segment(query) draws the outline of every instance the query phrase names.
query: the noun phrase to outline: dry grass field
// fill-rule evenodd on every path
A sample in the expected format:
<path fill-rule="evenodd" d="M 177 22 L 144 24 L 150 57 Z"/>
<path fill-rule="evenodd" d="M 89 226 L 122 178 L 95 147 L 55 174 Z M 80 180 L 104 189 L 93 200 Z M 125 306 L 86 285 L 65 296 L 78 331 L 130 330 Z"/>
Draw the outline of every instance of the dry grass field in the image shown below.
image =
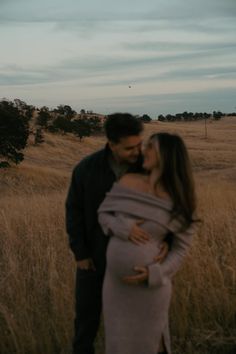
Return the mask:
<path fill-rule="evenodd" d="M 76 264 L 68 247 L 64 224 L 64 204 L 72 168 L 82 157 L 103 146 L 105 139 L 101 137 L 91 137 L 79 142 L 75 137 L 45 134 L 45 143 L 36 147 L 30 141 L 25 152 L 25 161 L 16 167 L 0 171 L 0 329 L 0 354 L 70 354 L 73 331 L 74 281 Z M 208 137 L 205 139 L 204 122 L 178 123 L 160 123 L 156 122 L 146 126 L 145 135 L 158 131 L 176 132 L 182 136 L 186 142 L 192 159 L 199 202 L 199 215 L 203 221 L 196 236 L 189 256 L 174 282 L 174 290 L 170 314 L 173 354 L 236 354 L 236 182 L 236 118 L 225 118 L 221 121 L 207 123 Z M 97 354 L 104 354 L 102 328 L 97 341 Z"/>

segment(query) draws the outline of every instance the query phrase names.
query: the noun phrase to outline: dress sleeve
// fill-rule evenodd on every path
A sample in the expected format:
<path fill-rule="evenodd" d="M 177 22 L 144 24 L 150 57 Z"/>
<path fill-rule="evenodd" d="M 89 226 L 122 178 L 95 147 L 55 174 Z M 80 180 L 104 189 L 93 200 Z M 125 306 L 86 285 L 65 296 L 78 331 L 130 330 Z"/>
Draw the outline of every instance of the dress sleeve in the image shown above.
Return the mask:
<path fill-rule="evenodd" d="M 101 226 L 105 235 L 110 236 L 115 236 L 127 241 L 132 227 L 134 223 L 134 220 L 132 220 L 126 216 L 120 213 L 116 213 L 105 211 L 107 212 L 103 211 L 102 212 L 98 210 L 98 219 Z"/>
<path fill-rule="evenodd" d="M 148 283 L 149 287 L 157 287 L 165 284 L 169 279 L 174 276 L 179 269 L 182 263 L 184 258 L 188 252 L 192 242 L 193 236 L 195 232 L 195 224 L 192 224 L 186 231 L 182 232 L 174 232 L 173 237 L 171 248 L 168 254 L 163 263 L 155 263 L 148 266 L 149 275 L 148 278 Z"/>

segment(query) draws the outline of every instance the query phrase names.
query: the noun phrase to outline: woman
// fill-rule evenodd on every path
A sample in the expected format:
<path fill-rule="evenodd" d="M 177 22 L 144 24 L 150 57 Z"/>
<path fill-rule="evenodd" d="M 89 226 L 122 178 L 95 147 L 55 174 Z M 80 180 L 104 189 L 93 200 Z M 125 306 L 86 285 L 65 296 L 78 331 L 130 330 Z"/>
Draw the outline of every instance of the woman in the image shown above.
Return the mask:
<path fill-rule="evenodd" d="M 194 186 L 188 153 L 182 140 L 179 136 L 166 133 L 158 133 L 151 136 L 145 149 L 143 166 L 148 173 L 147 175 L 129 174 L 122 177 L 119 183 L 115 183 L 99 208 L 99 221 L 105 234 L 112 236 L 109 243 L 107 253 L 107 265 L 103 289 L 103 308 L 105 328 L 106 354 L 156 354 L 162 352 L 171 353 L 168 323 L 168 312 L 171 296 L 171 278 L 178 270 L 190 246 L 194 230 L 194 215 L 196 206 Z M 168 232 L 174 233 L 171 248 L 165 260 L 160 264 L 153 261 L 158 249 Z M 142 229 L 145 233 L 137 227 L 137 220 Z M 145 236 L 149 232 L 150 240 Z"/>

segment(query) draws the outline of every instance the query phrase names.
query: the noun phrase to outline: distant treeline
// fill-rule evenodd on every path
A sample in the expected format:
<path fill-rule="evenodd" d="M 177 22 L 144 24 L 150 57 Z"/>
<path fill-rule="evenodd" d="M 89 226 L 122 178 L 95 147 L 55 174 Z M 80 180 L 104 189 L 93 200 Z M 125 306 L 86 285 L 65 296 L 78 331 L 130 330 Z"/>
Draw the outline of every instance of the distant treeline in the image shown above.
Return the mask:
<path fill-rule="evenodd" d="M 162 115 L 162 114 L 158 116 L 158 120 L 161 121 L 167 122 L 182 121 L 194 121 L 211 119 L 216 120 L 220 120 L 222 117 L 227 116 L 236 116 L 236 113 L 225 114 L 220 111 L 213 111 L 213 113 L 212 114 L 204 112 L 205 113 L 198 112 L 194 113 L 185 111 L 186 112 L 180 113 L 178 113 L 174 115 L 170 114 L 165 115 L 167 116 Z"/>
<path fill-rule="evenodd" d="M 17 164 L 21 162 L 24 158 L 23 150 L 26 146 L 30 134 L 34 135 L 34 144 L 36 145 L 44 143 L 44 135 L 45 131 L 64 134 L 70 133 L 76 135 L 81 141 L 83 137 L 103 133 L 103 124 L 106 119 L 105 115 L 99 114 L 92 111 L 86 111 L 83 109 L 78 113 L 68 105 L 60 105 L 53 109 L 44 106 L 40 108 L 30 105 L 19 99 L 15 99 L 12 101 L 5 99 L 0 100 L 0 167 L 8 167 L 10 162 Z M 194 121 L 202 119 L 213 119 L 218 120 L 227 114 L 215 110 L 212 114 L 206 113 L 199 113 L 185 112 L 172 115 L 170 114 L 158 116 L 158 120 L 167 122 L 180 121 Z M 152 121 L 151 117 L 147 114 L 135 116 L 146 124 Z M 236 116 L 236 113 L 231 113 L 230 116 Z"/>

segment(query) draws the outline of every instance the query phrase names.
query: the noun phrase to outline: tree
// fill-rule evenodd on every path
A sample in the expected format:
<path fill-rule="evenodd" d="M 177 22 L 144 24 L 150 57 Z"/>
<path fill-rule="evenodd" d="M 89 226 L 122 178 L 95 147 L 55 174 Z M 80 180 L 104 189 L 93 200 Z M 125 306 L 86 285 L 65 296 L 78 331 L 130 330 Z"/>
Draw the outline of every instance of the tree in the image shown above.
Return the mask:
<path fill-rule="evenodd" d="M 76 111 L 75 111 L 68 105 L 59 105 L 55 110 L 54 108 L 54 112 L 59 114 L 69 119 L 71 119 L 76 115 Z"/>
<path fill-rule="evenodd" d="M 184 121 L 187 121 L 189 116 L 188 112 L 186 111 L 185 110 L 182 114 Z"/>
<path fill-rule="evenodd" d="M 152 121 L 150 120 L 152 120 L 150 116 L 146 114 L 144 114 L 144 115 L 139 118 L 139 119 L 145 123 L 148 123 Z"/>
<path fill-rule="evenodd" d="M 36 121 L 36 124 L 44 128 L 46 128 L 48 127 L 48 123 L 51 117 L 49 110 L 49 108 L 45 106 L 43 106 L 39 111 Z"/>
<path fill-rule="evenodd" d="M 166 120 L 169 121 L 175 121 L 175 116 L 170 114 L 167 114 L 166 116 Z"/>
<path fill-rule="evenodd" d="M 166 119 L 164 115 L 160 114 L 158 117 L 158 120 L 161 121 L 165 121 Z"/>
<path fill-rule="evenodd" d="M 16 107 L 24 117 L 26 121 L 30 121 L 30 120 L 33 116 L 33 112 L 35 111 L 35 107 L 31 105 L 29 105 L 25 102 L 17 98 L 18 99 L 14 99 L 13 102 L 14 107 Z"/>
<path fill-rule="evenodd" d="M 203 116 L 205 120 L 210 118 L 211 116 L 211 114 L 205 112 L 204 111 Z"/>
<path fill-rule="evenodd" d="M 177 113 L 175 116 L 177 121 L 181 121 L 182 119 L 182 113 Z"/>
<path fill-rule="evenodd" d="M 67 118 L 62 115 L 59 115 L 53 122 L 53 126 L 57 132 L 59 130 L 63 132 L 64 134 L 68 132 L 71 132 L 73 128 L 73 123 Z"/>
<path fill-rule="evenodd" d="M 213 116 L 214 120 L 220 120 L 222 118 L 223 114 L 221 111 L 213 111 Z"/>
<path fill-rule="evenodd" d="M 20 163 L 24 159 L 24 155 L 21 151 L 25 148 L 29 134 L 29 127 L 21 113 L 19 109 L 11 102 L 4 100 L 0 102 L 0 158 L 0 167 L 6 167 L 10 165 L 8 161 L 12 161 L 16 164 Z"/>
<path fill-rule="evenodd" d="M 102 128 L 102 125 L 100 120 L 98 116 L 94 116 L 94 117 L 88 119 L 88 123 L 91 129 L 91 134 L 97 133 L 101 132 Z"/>
<path fill-rule="evenodd" d="M 79 137 L 80 141 L 81 141 L 83 137 L 90 136 L 91 132 L 91 126 L 88 119 L 84 118 L 80 118 L 80 119 L 75 120 L 71 123 L 73 123 L 73 133 L 77 136 Z"/>

